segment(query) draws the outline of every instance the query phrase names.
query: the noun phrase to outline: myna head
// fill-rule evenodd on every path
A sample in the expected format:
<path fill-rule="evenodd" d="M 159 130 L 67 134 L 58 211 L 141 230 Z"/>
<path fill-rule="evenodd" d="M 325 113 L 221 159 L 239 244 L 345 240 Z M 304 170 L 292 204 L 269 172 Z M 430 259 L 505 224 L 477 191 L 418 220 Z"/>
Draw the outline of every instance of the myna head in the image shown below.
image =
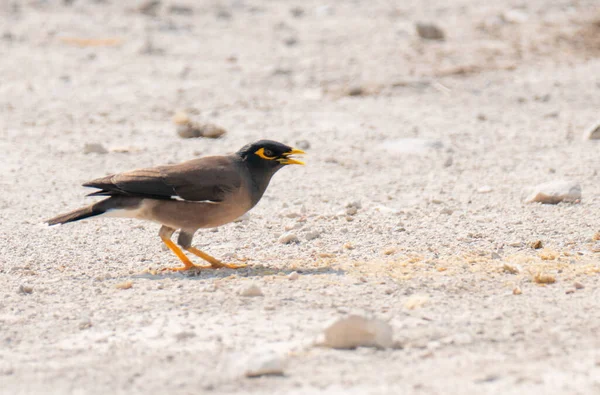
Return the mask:
<path fill-rule="evenodd" d="M 250 166 L 256 168 L 268 169 L 274 172 L 284 166 L 294 164 L 303 165 L 305 163 L 290 156 L 295 155 L 301 155 L 306 153 L 303 151 L 272 140 L 262 140 L 246 145 L 236 153 Z"/>

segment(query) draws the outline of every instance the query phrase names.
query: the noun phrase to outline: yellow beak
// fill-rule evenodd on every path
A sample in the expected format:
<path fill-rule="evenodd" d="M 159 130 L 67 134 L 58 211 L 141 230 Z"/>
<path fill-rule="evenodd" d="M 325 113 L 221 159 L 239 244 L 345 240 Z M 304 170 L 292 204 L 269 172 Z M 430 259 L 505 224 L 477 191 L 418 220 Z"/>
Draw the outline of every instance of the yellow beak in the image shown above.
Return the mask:
<path fill-rule="evenodd" d="M 291 155 L 304 155 L 305 153 L 304 151 L 296 148 L 292 148 L 292 150 L 283 154 L 283 158 L 276 159 L 282 164 L 287 165 L 294 164 L 301 165 L 305 165 L 305 163 L 296 159 L 288 157 Z"/>

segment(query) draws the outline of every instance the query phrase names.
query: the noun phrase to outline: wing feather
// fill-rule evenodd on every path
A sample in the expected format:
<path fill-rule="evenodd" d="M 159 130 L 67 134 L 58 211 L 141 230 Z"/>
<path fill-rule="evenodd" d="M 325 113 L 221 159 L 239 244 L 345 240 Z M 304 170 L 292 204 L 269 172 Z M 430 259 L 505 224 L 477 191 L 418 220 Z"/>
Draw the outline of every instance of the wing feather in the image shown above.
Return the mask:
<path fill-rule="evenodd" d="M 101 189 L 89 195 L 120 195 L 164 199 L 178 198 L 191 201 L 212 201 L 219 202 L 225 199 L 226 195 L 234 191 L 240 187 L 242 182 L 238 162 L 232 157 L 207 157 L 186 162 L 176 165 L 136 170 L 109 176 L 91 181 L 82 185 Z"/>

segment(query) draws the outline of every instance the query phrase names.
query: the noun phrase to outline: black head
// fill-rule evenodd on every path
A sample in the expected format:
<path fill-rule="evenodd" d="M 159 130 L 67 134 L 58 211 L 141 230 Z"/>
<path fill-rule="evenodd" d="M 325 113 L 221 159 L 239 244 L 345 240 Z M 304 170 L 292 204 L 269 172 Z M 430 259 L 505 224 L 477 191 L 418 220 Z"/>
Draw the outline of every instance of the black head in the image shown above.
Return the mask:
<path fill-rule="evenodd" d="M 306 153 L 303 151 L 272 140 L 261 140 L 247 145 L 240 149 L 236 154 L 239 156 L 252 167 L 259 168 L 270 169 L 275 171 L 286 165 L 295 164 L 304 165 L 304 163 L 289 156 L 300 155 Z"/>

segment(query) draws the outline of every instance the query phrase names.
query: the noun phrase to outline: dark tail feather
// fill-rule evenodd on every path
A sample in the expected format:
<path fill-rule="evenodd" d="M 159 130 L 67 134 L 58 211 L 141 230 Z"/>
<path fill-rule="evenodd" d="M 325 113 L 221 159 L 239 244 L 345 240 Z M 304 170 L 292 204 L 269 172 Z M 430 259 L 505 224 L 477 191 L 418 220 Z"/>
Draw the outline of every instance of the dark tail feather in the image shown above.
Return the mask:
<path fill-rule="evenodd" d="M 89 206 L 78 209 L 58 216 L 53 218 L 46 221 L 50 226 L 54 225 L 67 223 L 76 221 L 91 217 L 102 214 L 106 211 L 98 208 L 96 203 Z"/>

